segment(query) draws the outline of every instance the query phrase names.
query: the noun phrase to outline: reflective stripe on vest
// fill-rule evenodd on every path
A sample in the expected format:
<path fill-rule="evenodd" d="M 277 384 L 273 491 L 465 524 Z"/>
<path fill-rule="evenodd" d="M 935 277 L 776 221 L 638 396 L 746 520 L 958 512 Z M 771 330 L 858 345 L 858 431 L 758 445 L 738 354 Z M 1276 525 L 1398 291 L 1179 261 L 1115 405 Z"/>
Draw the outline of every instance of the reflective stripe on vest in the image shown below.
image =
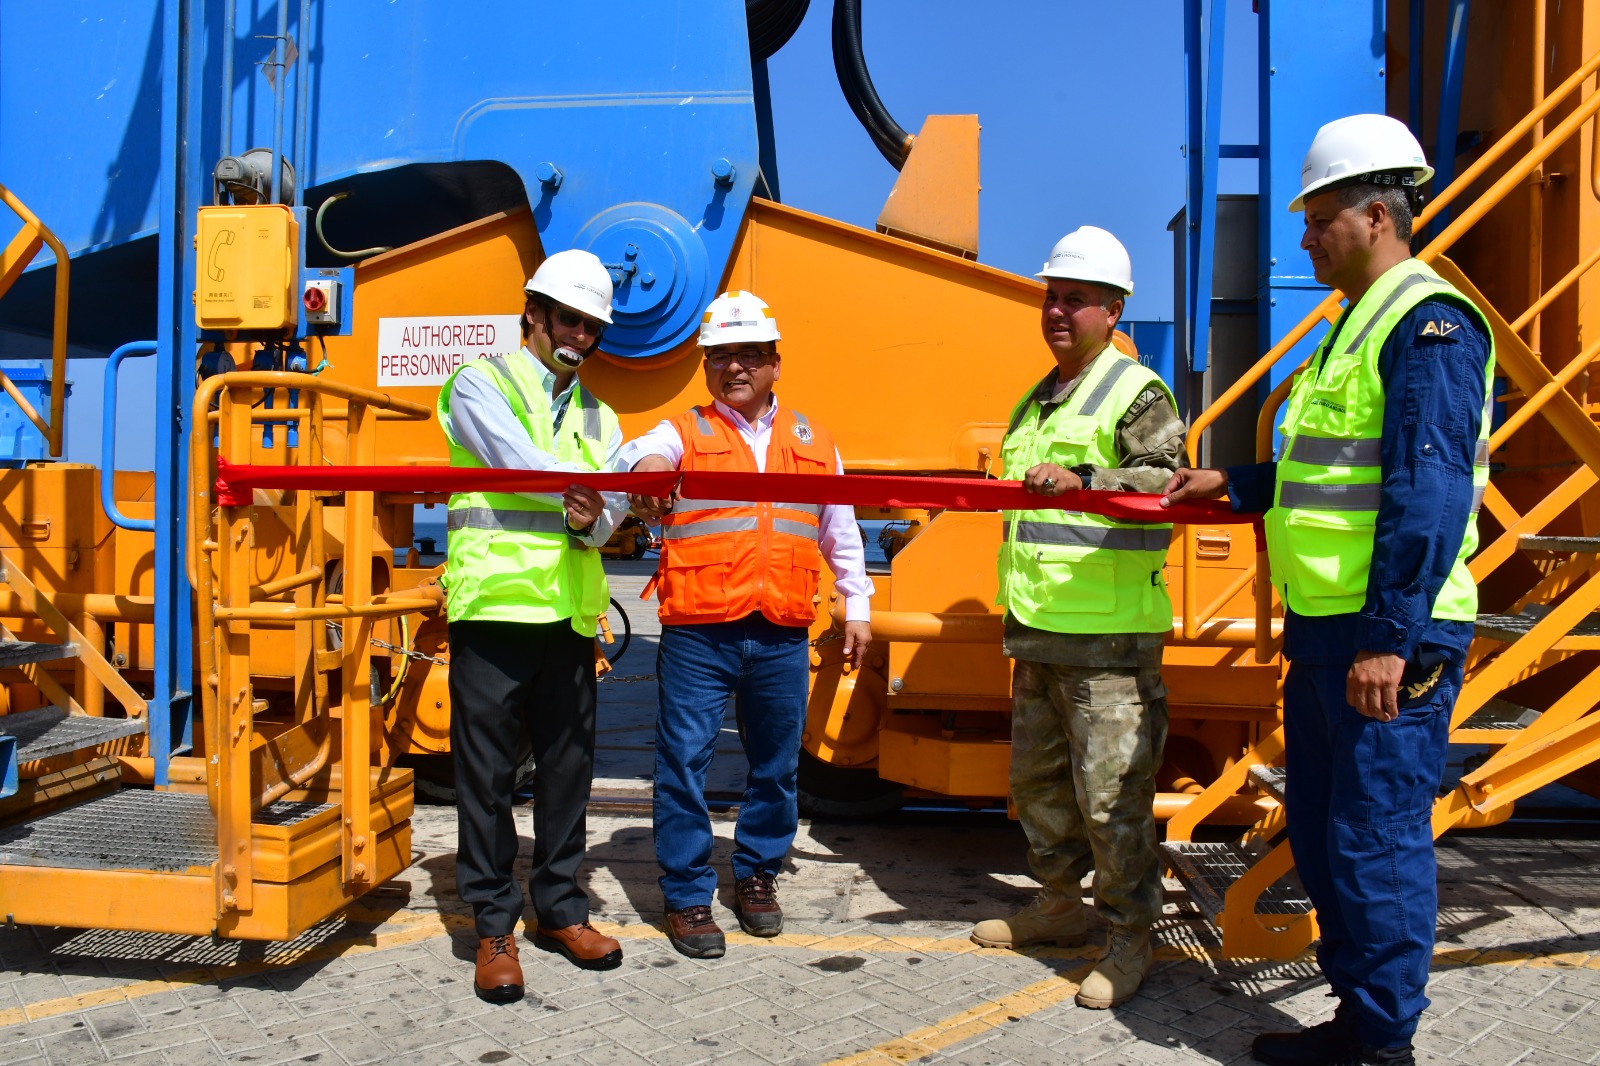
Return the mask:
<path fill-rule="evenodd" d="M 753 531 L 759 529 L 759 520 L 755 517 L 737 517 L 718 519 L 704 519 L 682 524 L 667 525 L 663 527 L 662 534 L 664 540 L 680 540 L 709 535 L 741 531 Z"/>
<path fill-rule="evenodd" d="M 517 511 L 478 507 L 469 508 L 448 511 L 447 530 L 451 532 L 467 528 L 517 532 L 565 533 L 565 511 Z"/>
<path fill-rule="evenodd" d="M 1290 460 L 1309 464 L 1331 466 L 1370 466 L 1381 467 L 1381 439 L 1375 438 L 1344 439 L 1301 435 L 1297 435 L 1292 439 L 1286 458 Z"/>
<path fill-rule="evenodd" d="M 711 534 L 759 530 L 759 519 L 755 517 L 737 517 L 720 519 L 703 519 L 681 524 L 668 525 L 663 528 L 663 538 L 667 540 L 679 540 Z M 775 517 L 771 520 L 773 531 L 817 541 L 819 537 L 819 527 L 792 520 Z"/>
<path fill-rule="evenodd" d="M 1380 438 L 1344 439 L 1297 434 L 1290 442 L 1285 459 L 1310 465 L 1382 468 L 1382 443 Z M 1327 490 L 1342 489 L 1349 490 L 1375 488 L 1379 486 L 1311 486 L 1290 481 L 1284 485 L 1279 501 L 1280 506 L 1348 510 L 1378 509 L 1382 493 L 1370 495 L 1370 507 L 1366 503 L 1369 497 L 1354 491 L 1343 497 Z M 1489 465 L 1489 441 L 1480 437 L 1475 446 L 1474 468 L 1487 469 Z M 1475 484 L 1471 511 L 1479 512 L 1485 490 L 1484 486 Z M 1328 494 L 1321 499 L 1342 501 L 1337 503 L 1322 503 L 1312 488 Z"/>
<path fill-rule="evenodd" d="M 1039 522 L 1017 521 L 1006 526 L 1004 539 L 1021 543 L 1052 545 L 1075 545 L 1126 551 L 1166 551 L 1171 542 L 1171 530 L 1167 527 L 1140 528 L 1134 527 L 1092 527 Z"/>
<path fill-rule="evenodd" d="M 756 505 L 751 501 L 719 500 L 702 500 L 680 499 L 673 504 L 672 512 L 678 514 L 718 509 L 751 507 Z M 797 511 L 820 517 L 823 505 L 782 502 L 775 502 L 770 505 L 775 509 L 783 509 Z"/>
<path fill-rule="evenodd" d="M 1286 482 L 1280 488 L 1279 507 L 1337 511 L 1377 511 L 1381 500 L 1381 483 L 1349 484 L 1308 484 L 1296 482 Z"/>

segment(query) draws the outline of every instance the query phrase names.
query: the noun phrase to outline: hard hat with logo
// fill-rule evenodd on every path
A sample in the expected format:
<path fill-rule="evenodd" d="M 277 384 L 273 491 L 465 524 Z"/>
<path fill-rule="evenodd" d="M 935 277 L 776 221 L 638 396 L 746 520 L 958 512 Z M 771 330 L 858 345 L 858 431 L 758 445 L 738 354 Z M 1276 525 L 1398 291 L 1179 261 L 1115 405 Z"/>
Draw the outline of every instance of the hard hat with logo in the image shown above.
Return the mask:
<path fill-rule="evenodd" d="M 542 295 L 579 313 L 596 319 L 608 325 L 612 323 L 611 308 L 613 285 L 610 274 L 599 258 L 589 251 L 571 249 L 554 253 L 545 259 L 525 285 L 525 293 Z"/>
<path fill-rule="evenodd" d="M 1402 121 L 1380 114 L 1359 114 L 1338 119 L 1323 125 L 1316 134 L 1303 162 L 1301 191 L 1287 207 L 1292 212 L 1303 211 L 1305 199 L 1331 187 L 1360 179 L 1380 184 L 1398 184 L 1410 187 L 1420 186 L 1433 176 L 1434 170 L 1427 165 L 1421 144 Z"/>
<path fill-rule="evenodd" d="M 1036 277 L 1086 281 L 1117 289 L 1126 295 L 1133 293 L 1130 258 L 1124 246 L 1108 231 L 1098 227 L 1082 226 L 1061 238 L 1052 249 L 1048 260 Z"/>
<path fill-rule="evenodd" d="M 748 291 L 737 290 L 724 293 L 711 302 L 703 315 L 697 343 L 702 347 L 740 343 L 777 342 L 780 338 L 776 323 L 766 303 Z"/>

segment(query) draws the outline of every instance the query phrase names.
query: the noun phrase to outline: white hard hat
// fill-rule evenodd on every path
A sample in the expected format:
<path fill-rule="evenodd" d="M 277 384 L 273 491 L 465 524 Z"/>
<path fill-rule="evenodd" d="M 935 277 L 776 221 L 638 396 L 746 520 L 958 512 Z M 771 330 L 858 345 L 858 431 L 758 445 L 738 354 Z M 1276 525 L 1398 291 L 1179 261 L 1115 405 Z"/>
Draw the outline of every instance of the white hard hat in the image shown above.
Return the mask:
<path fill-rule="evenodd" d="M 1420 143 L 1403 122 L 1382 114 L 1359 114 L 1338 119 L 1323 125 L 1318 131 L 1305 157 L 1302 168 L 1302 189 L 1289 205 L 1290 212 L 1302 211 L 1306 198 L 1332 185 L 1368 175 L 1410 171 L 1415 186 L 1420 186 L 1433 176 L 1434 170 L 1428 166 Z"/>
<path fill-rule="evenodd" d="M 1124 246 L 1109 231 L 1093 226 L 1082 226 L 1060 239 L 1053 247 L 1048 260 L 1036 277 L 1086 281 L 1117 289 L 1129 296 L 1133 291 L 1130 258 Z"/>
<path fill-rule="evenodd" d="M 757 343 L 778 341 L 780 337 L 776 323 L 766 303 L 748 291 L 737 290 L 727 292 L 714 299 L 703 314 L 697 343 L 702 347 L 752 342 Z"/>
<path fill-rule="evenodd" d="M 599 320 L 608 325 L 612 323 L 611 308 L 613 285 L 610 274 L 597 256 L 585 250 L 572 249 L 553 253 L 541 263 L 524 287 L 528 295 L 539 294 L 582 314 Z"/>

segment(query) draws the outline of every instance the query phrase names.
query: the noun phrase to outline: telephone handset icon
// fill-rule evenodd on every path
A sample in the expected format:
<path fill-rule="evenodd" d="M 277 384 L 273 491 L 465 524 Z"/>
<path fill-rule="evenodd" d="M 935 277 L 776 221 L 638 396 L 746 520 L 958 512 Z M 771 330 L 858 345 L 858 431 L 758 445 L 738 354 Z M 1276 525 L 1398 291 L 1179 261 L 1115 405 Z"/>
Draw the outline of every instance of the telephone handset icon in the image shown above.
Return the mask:
<path fill-rule="evenodd" d="M 226 271 L 216 263 L 221 247 L 233 244 L 235 240 L 235 233 L 229 229 L 223 229 L 218 232 L 211 242 L 207 258 L 206 269 L 207 274 L 212 282 L 221 282 L 225 279 Z"/>

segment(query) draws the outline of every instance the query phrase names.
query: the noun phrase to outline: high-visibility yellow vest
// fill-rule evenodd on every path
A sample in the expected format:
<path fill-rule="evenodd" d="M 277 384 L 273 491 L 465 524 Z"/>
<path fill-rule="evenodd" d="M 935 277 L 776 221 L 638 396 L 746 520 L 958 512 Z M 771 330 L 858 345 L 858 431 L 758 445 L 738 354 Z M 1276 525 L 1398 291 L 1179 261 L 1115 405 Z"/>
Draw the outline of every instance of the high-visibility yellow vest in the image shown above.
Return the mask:
<path fill-rule="evenodd" d="M 1469 300 L 1420 260 L 1409 259 L 1386 272 L 1343 317 L 1294 384 L 1280 429 L 1287 441 L 1277 468 L 1274 506 L 1264 518 L 1273 582 L 1283 603 L 1298 615 L 1319 616 L 1360 612 L 1365 605 L 1382 479 L 1382 436 L 1386 395 L 1378 367 L 1382 346 L 1403 317 L 1424 300 L 1445 295 L 1469 311 L 1490 341 L 1490 354 L 1485 377 L 1484 414 L 1475 452 L 1472 511 L 1454 565 L 1434 604 L 1432 618 L 1470 622 L 1477 612 L 1477 588 L 1465 564 L 1478 548 L 1476 515 L 1487 482 L 1494 358 L 1493 336 L 1486 318 Z"/>
<path fill-rule="evenodd" d="M 1038 629 L 1066 633 L 1164 633 L 1170 631 L 1174 616 L 1163 573 L 1172 526 L 1123 522 L 1102 515 L 1047 509 L 1004 512 L 1004 539 L 999 558 L 999 603 L 1021 623 Z M 1171 398 L 1170 390 L 1154 372 L 1108 345 L 1088 366 L 1070 396 L 1040 421 L 1040 406 L 1031 393 L 1016 406 L 1001 449 L 1006 477 L 1019 478 L 1034 465 L 1049 462 L 1065 468 L 1086 464 L 1115 468 L 1120 461 L 1116 426 L 1142 392 L 1155 387 Z"/>
<path fill-rule="evenodd" d="M 447 564 L 444 577 L 448 619 L 545 623 L 569 618 L 575 632 L 592 637 L 609 602 L 609 589 L 598 551 L 565 534 L 565 514 L 560 502 L 545 502 L 514 493 L 468 492 L 452 494 L 448 506 Z M 462 373 L 486 374 L 507 401 L 533 444 L 563 460 L 604 472 L 608 445 L 619 425 L 615 414 L 577 382 L 558 431 L 552 429 L 553 412 L 543 384 L 524 356 L 494 356 L 477 360 L 459 368 L 442 387 L 436 405 L 446 434 L 452 466 L 480 468 L 485 465 L 460 445 L 450 432 L 449 412 L 453 386 Z"/>

